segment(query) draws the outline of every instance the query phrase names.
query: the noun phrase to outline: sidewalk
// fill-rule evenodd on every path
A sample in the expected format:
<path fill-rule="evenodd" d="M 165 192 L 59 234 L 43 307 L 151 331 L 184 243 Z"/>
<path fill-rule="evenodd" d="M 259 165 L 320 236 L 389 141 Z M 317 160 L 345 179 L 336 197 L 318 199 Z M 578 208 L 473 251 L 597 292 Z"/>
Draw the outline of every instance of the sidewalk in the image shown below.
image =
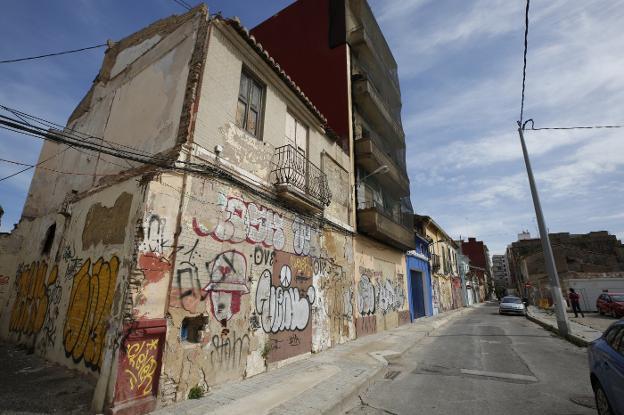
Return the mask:
<path fill-rule="evenodd" d="M 568 340 L 580 346 L 587 346 L 592 341 L 598 338 L 602 335 L 602 331 L 593 328 L 587 325 L 576 322 L 575 319 L 568 314 L 570 331 L 568 336 Z M 554 311 L 540 309 L 534 306 L 529 306 L 527 313 L 527 318 L 554 332 L 558 332 L 556 319 Z"/>
<path fill-rule="evenodd" d="M 164 408 L 152 413 L 161 415 L 168 414 L 232 414 L 236 413 L 259 414 L 310 414 L 340 413 L 385 370 L 387 363 L 384 356 L 402 354 L 436 329 L 446 323 L 452 318 L 471 311 L 470 307 L 444 313 L 434 317 L 422 318 L 401 327 L 361 338 L 335 347 L 326 351 L 241 381 L 227 383 L 215 387 L 204 397 L 198 400 L 188 400 Z"/>

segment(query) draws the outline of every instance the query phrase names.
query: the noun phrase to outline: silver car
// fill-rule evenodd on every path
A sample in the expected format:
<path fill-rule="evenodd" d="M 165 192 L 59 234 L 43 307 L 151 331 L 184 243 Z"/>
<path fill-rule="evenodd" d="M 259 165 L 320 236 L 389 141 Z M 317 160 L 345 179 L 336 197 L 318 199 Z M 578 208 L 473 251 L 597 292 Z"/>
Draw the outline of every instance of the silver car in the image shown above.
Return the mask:
<path fill-rule="evenodd" d="M 523 303 L 521 298 L 512 296 L 505 296 L 501 301 L 499 305 L 499 314 L 512 314 L 525 315 L 526 311 L 525 305 Z"/>

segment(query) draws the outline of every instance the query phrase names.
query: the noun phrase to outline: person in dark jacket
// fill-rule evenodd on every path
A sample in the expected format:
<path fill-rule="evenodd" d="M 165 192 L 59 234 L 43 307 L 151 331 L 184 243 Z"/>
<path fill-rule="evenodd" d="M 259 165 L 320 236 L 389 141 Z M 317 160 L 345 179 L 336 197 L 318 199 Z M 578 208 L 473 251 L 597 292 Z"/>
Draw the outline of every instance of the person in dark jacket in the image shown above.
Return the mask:
<path fill-rule="evenodd" d="M 584 315 L 580 307 L 580 296 L 579 294 L 575 292 L 574 288 L 570 288 L 569 290 L 570 292 L 568 296 L 571 303 L 572 308 L 575 314 L 575 317 L 578 317 L 579 312 L 584 319 Z"/>

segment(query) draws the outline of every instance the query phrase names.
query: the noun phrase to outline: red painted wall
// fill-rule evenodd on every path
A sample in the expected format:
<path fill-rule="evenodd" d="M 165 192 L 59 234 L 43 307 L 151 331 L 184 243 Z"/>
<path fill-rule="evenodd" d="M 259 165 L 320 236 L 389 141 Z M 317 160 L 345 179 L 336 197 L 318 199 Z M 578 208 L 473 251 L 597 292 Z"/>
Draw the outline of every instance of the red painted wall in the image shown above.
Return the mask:
<path fill-rule="evenodd" d="M 345 41 L 331 40 L 338 46 L 330 47 L 330 31 L 335 34 L 344 24 L 344 12 L 330 16 L 330 5 L 334 11 L 339 9 L 335 0 L 299 0 L 254 28 L 251 33 L 304 92 L 327 119 L 329 127 L 340 137 L 343 148 L 348 149 L 349 123 L 348 78 L 350 72 L 347 66 L 347 51 Z"/>
<path fill-rule="evenodd" d="M 484 245 L 483 241 L 478 241 L 474 238 L 469 238 L 467 242 L 465 241 L 462 242 L 462 254 L 467 255 L 470 260 L 470 265 L 486 269 L 486 261 Z"/>

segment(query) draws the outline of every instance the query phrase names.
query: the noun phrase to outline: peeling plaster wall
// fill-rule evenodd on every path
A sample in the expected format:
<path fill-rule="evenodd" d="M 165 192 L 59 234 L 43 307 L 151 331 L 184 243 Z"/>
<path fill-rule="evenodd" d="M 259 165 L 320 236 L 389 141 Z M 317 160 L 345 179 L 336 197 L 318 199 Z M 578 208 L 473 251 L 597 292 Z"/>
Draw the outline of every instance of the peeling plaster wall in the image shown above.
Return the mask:
<path fill-rule="evenodd" d="M 68 204 L 65 215 L 50 214 L 33 220 L 22 221 L 11 235 L 3 239 L 0 261 L 0 273 L 9 277 L 9 290 L 0 312 L 0 336 L 5 340 L 24 345 L 46 359 L 99 377 L 102 372 L 110 369 L 110 352 L 116 348 L 117 331 L 123 310 L 123 301 L 134 248 L 135 223 L 142 200 L 142 189 L 136 180 L 130 180 L 87 194 L 77 196 L 77 200 Z M 54 236 L 49 236 L 53 227 L 55 227 Z"/>
<path fill-rule="evenodd" d="M 410 321 L 407 286 L 405 274 L 405 255 L 401 251 L 379 243 L 362 235 L 358 235 L 354 240 L 355 282 L 355 299 L 356 305 L 355 316 L 356 333 L 358 337 L 397 327 Z"/>
<path fill-rule="evenodd" d="M 311 162 L 324 170 L 325 162 L 330 169 L 342 169 L 348 181 L 348 174 L 352 169 L 349 156 L 338 144 L 324 134 L 317 119 L 313 117 L 296 96 L 284 84 L 260 57 L 230 29 L 217 22 L 211 24 L 209 43 L 194 136 L 194 142 L 199 149 L 196 155 L 214 157 L 214 149 L 217 144 L 224 148 L 219 157 L 223 166 L 243 171 L 264 185 L 271 181 L 270 175 L 275 148 L 286 144 L 285 133 L 286 114 L 290 112 L 308 127 L 308 156 Z M 260 137 L 254 137 L 235 125 L 235 113 L 238 100 L 241 72 L 244 67 L 265 85 L 264 111 Z M 348 224 L 347 215 L 337 215 L 337 218 Z"/>
<path fill-rule="evenodd" d="M 75 130 L 86 136 L 92 136 L 89 141 L 96 144 L 103 144 L 102 139 L 112 147 L 132 150 L 153 154 L 171 154 L 178 143 L 178 129 L 189 70 L 189 66 L 201 18 L 201 14 L 176 17 L 158 22 L 122 40 L 107 50 L 102 68 L 91 89 L 69 119 L 66 131 Z M 39 160 L 40 162 L 53 156 L 45 165 L 35 171 L 23 213 L 23 218 L 35 218 L 58 210 L 69 193 L 87 191 L 100 181 L 111 179 L 111 175 L 141 166 L 137 163 L 121 160 L 114 157 L 85 150 L 78 150 L 50 142 L 45 142 Z M 47 169 L 72 172 L 77 174 L 58 174 Z"/>
<path fill-rule="evenodd" d="M 353 320 L 353 258 L 352 237 L 320 225 L 319 222 L 227 183 L 212 179 L 187 176 L 180 221 L 180 232 L 173 246 L 159 241 L 174 241 L 176 225 L 175 209 L 163 209 L 176 194 L 152 182 L 147 200 L 150 212 L 146 211 L 143 234 L 145 239 L 138 257 L 155 253 L 172 267 L 167 314 L 168 321 L 166 349 L 160 386 L 161 404 L 186 399 L 190 388 L 197 385 L 207 388 L 231 380 L 251 376 L 266 370 L 267 366 L 280 365 L 289 360 L 355 338 L 355 328 Z M 188 318 L 204 319 L 196 329 L 187 325 Z M 176 176 L 164 175 L 159 180 L 175 186 Z M 145 227 L 159 232 L 147 234 Z"/>

